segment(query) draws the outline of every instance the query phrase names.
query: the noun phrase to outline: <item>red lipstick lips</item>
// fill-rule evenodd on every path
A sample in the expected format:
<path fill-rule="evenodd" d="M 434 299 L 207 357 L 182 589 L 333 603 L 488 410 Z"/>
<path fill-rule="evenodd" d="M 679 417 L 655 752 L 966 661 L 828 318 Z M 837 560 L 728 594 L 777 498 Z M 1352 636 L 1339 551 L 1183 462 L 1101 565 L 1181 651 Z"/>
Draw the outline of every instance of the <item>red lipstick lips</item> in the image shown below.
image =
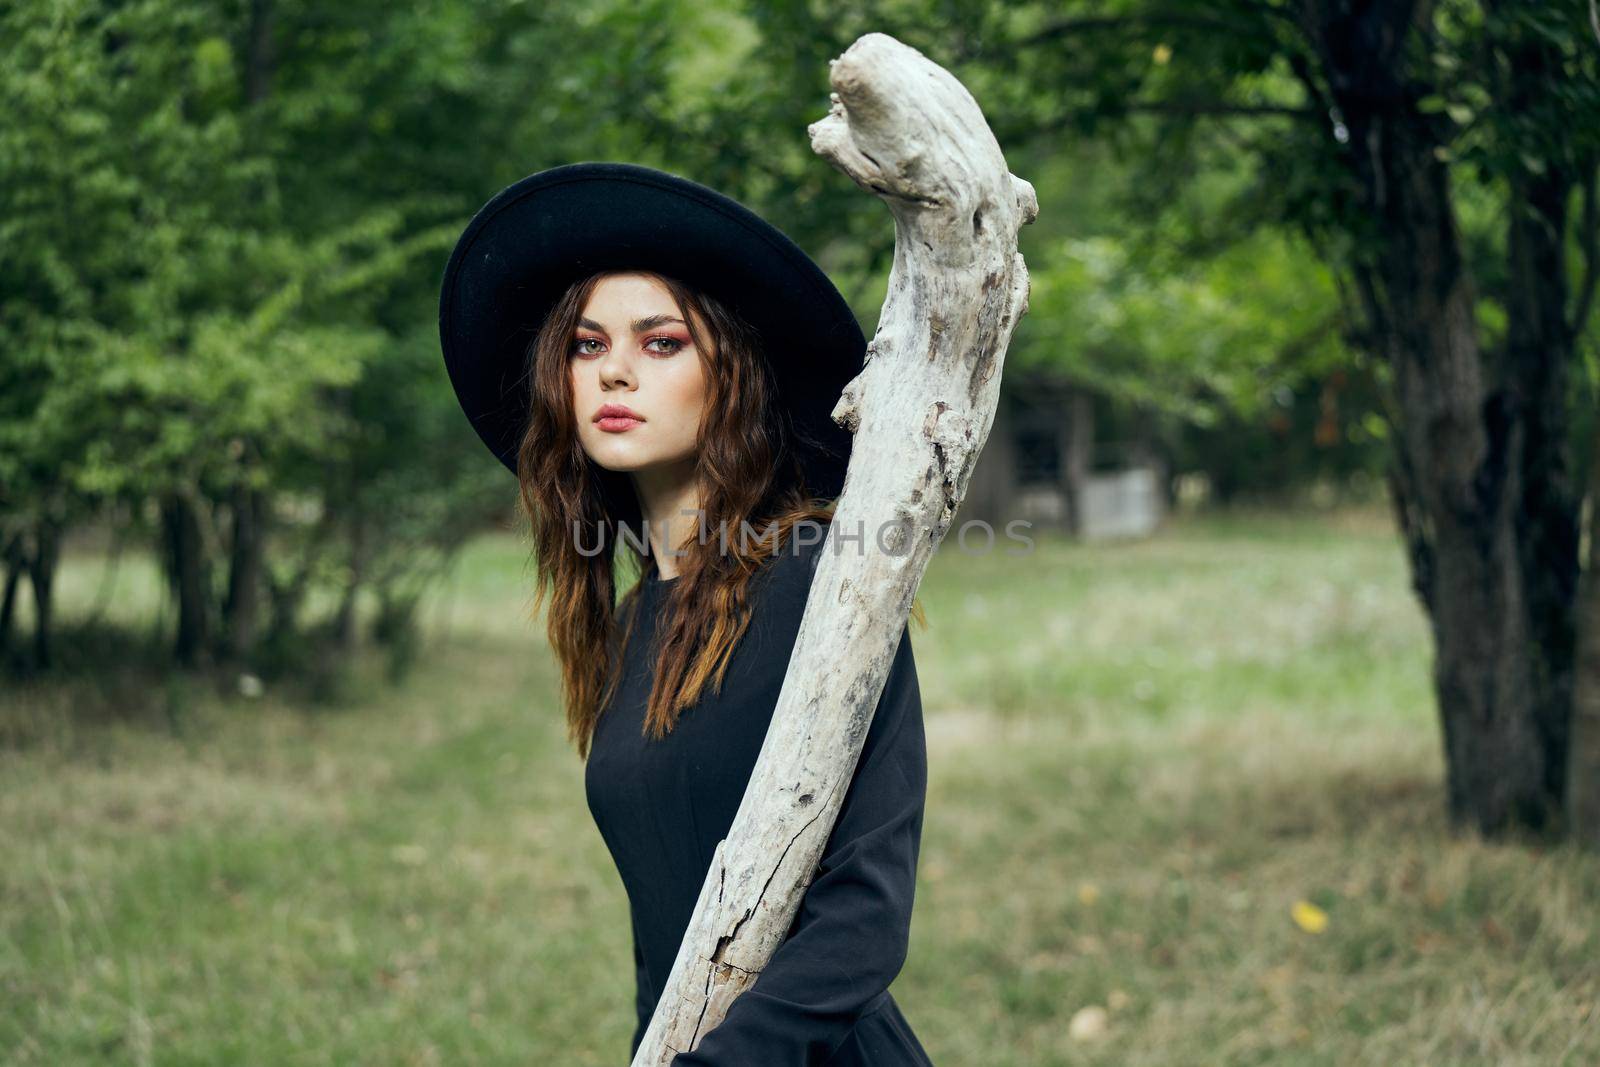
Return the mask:
<path fill-rule="evenodd" d="M 601 430 L 608 432 L 623 432 L 647 421 L 642 416 L 623 405 L 612 403 L 606 403 L 600 407 L 592 418 Z"/>

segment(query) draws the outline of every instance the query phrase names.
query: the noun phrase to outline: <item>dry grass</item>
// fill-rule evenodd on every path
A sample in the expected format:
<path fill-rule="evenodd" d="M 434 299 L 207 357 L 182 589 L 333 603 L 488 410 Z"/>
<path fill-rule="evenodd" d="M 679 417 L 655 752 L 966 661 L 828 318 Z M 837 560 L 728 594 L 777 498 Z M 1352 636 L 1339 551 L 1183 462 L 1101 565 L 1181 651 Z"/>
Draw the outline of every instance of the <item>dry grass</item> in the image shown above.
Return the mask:
<path fill-rule="evenodd" d="M 1187 522 L 1143 543 L 1093 547 L 1047 542 L 1026 559 L 940 554 L 922 590 L 931 628 L 913 633 L 925 703 L 931 777 L 911 957 L 894 993 L 940 1064 L 1591 1064 L 1600 1058 L 1600 860 L 1526 843 L 1487 844 L 1451 835 L 1443 822 L 1440 750 L 1427 682 L 1429 649 L 1392 534 L 1368 513 Z M 527 616 L 518 543 L 500 536 L 475 547 L 449 596 L 430 611 L 430 650 L 404 688 L 389 687 L 375 658 L 348 663 L 338 705 L 298 706 L 275 688 L 253 701 L 134 665 L 13 688 L 0 701 L 0 1060 L 16 1064 L 291 1064 L 623 1063 L 633 995 L 625 898 L 583 801 L 582 768 L 564 745 L 549 654 Z M 119 571 L 118 610 L 130 613 L 153 584 L 134 559 Z M 94 561 L 72 561 L 66 614 L 97 595 Z M 1327 925 L 1313 934 L 1294 919 L 1300 900 L 1320 907 Z M 1072 1018 L 1101 1007 L 1100 1036 L 1073 1037 Z"/>

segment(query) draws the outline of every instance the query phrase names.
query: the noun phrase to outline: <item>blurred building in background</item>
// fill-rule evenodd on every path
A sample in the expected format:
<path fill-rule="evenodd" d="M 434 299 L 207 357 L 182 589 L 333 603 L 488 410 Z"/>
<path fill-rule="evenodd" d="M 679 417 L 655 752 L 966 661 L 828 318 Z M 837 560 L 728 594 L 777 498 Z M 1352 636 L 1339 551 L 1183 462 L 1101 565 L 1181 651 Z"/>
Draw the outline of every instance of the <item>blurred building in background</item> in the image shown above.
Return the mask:
<path fill-rule="evenodd" d="M 1002 533 L 1010 520 L 1025 520 L 1035 529 L 1058 531 L 1087 540 L 1141 537 L 1153 533 L 1167 513 L 1166 463 L 1145 442 L 1095 442 L 1094 392 L 1063 377 L 1036 371 L 1007 371 L 990 436 L 980 456 L 956 523 L 983 520 Z"/>

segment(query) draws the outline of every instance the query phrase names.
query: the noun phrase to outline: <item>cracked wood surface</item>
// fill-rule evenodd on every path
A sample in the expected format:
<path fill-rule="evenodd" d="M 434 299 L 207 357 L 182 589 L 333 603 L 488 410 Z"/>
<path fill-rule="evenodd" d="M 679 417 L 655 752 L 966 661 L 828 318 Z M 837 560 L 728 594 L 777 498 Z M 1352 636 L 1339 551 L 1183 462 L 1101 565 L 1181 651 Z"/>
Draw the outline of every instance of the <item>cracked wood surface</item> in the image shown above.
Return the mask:
<path fill-rule="evenodd" d="M 716 848 L 695 911 L 632 1066 L 668 1065 L 676 1053 L 694 1048 L 724 1017 L 737 996 L 754 983 L 790 927 L 834 826 L 924 570 L 956 514 L 993 421 L 1006 347 L 1027 303 L 1028 273 L 1016 246 L 1016 234 L 1039 210 L 1031 184 L 1011 174 L 977 103 L 955 76 L 888 34 L 862 36 L 830 64 L 831 112 L 808 128 L 813 149 L 886 204 L 895 222 L 896 246 L 886 302 L 863 369 L 845 388 L 831 416 L 855 435 L 847 478 L 823 547 L 772 721 L 728 835 Z"/>

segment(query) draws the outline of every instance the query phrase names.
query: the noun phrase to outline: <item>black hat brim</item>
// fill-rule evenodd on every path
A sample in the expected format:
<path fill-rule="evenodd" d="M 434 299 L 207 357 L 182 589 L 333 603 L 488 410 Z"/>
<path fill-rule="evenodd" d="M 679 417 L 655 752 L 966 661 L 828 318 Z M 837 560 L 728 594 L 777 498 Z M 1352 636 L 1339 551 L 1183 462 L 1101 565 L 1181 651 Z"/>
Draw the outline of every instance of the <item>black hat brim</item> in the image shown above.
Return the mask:
<path fill-rule="evenodd" d="M 574 281 L 600 270 L 652 269 L 679 279 L 729 304 L 758 331 L 779 395 L 799 438 L 796 447 L 811 493 L 830 499 L 840 494 L 853 437 L 829 417 L 845 385 L 862 369 L 866 341 L 852 310 L 824 272 L 783 232 L 735 200 L 688 179 L 641 165 L 584 161 L 537 172 L 501 190 L 475 214 L 455 246 L 442 278 L 439 333 L 449 376 L 462 407 L 481 439 L 513 474 L 529 411 L 528 345 L 557 299 Z"/>

